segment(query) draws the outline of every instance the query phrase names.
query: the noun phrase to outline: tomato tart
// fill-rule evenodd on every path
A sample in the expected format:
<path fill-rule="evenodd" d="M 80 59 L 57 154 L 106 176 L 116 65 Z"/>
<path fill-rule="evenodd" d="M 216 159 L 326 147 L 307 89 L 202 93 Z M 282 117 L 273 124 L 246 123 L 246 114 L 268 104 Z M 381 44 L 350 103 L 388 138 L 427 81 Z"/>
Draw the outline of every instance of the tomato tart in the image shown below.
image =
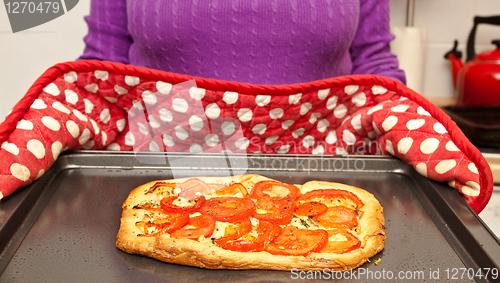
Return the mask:
<path fill-rule="evenodd" d="M 287 184 L 259 175 L 248 174 L 229 177 L 203 177 L 156 181 L 145 184 L 131 191 L 123 206 L 121 222 L 116 244 L 119 249 L 131 254 L 139 254 L 166 262 L 212 269 L 322 270 L 326 268 L 337 271 L 349 270 L 360 266 L 383 249 L 386 236 L 384 229 L 385 224 L 382 206 L 372 194 L 360 188 L 338 183 L 318 181 L 310 181 L 304 184 Z"/>

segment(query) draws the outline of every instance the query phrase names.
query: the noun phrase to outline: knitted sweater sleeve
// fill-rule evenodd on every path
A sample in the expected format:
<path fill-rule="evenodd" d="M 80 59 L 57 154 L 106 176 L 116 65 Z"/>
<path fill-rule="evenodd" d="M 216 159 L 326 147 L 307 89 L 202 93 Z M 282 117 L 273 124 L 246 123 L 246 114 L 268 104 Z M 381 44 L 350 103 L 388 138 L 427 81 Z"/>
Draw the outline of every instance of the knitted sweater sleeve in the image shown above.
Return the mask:
<path fill-rule="evenodd" d="M 390 43 L 395 37 L 390 33 L 389 20 L 389 0 L 361 0 L 360 13 L 358 28 L 351 46 L 350 51 L 353 64 L 352 74 L 374 74 L 388 77 L 404 83 L 406 82 L 404 71 L 398 68 L 398 61 L 396 55 L 392 54 L 390 48 Z"/>
<path fill-rule="evenodd" d="M 89 30 L 87 35 L 84 40 L 86 46 L 82 55 L 79 59 L 91 59 L 104 60 L 129 64 L 129 49 L 133 40 L 127 29 L 127 19 L 126 0 L 93 0 L 91 3 L 90 15 L 85 17 Z"/>

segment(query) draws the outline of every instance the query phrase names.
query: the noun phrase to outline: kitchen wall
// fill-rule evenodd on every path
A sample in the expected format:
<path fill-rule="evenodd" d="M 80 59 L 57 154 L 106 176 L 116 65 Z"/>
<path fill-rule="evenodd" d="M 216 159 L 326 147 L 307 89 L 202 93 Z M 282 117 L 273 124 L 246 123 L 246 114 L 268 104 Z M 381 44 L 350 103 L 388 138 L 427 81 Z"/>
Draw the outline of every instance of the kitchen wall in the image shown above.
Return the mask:
<path fill-rule="evenodd" d="M 450 63 L 443 58 L 444 54 L 452 48 L 455 39 L 459 41 L 459 48 L 463 53 L 465 58 L 465 47 L 469 33 L 473 25 L 473 16 L 487 16 L 500 15 L 500 0 L 414 0 L 410 1 L 404 0 L 390 0 L 391 10 L 391 27 L 406 27 L 407 3 L 414 1 L 414 27 L 423 29 L 427 35 L 424 46 L 422 88 L 419 92 L 437 104 L 450 103 L 449 99 L 454 97 L 454 88 L 452 83 Z M 485 25 L 481 24 L 477 29 L 476 40 L 476 53 L 496 47 L 490 43 L 492 39 L 500 39 L 500 26 Z"/>

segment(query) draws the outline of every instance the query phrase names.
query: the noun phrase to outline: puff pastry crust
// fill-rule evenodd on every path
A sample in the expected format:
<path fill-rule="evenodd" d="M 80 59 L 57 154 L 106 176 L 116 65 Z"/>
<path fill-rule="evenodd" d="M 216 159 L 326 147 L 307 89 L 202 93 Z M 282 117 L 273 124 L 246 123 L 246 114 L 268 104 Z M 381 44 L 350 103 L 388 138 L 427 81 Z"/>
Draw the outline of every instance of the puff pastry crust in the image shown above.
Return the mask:
<path fill-rule="evenodd" d="M 360 188 L 338 183 L 319 181 L 310 181 L 302 185 L 296 184 L 302 193 L 322 189 L 338 189 L 348 191 L 354 194 L 365 204 L 357 210 L 358 225 L 349 231 L 360 240 L 360 247 L 351 251 L 339 254 L 335 253 L 313 252 L 305 256 L 277 255 L 265 251 L 255 252 L 240 252 L 223 249 L 213 242 L 210 238 L 194 240 L 183 238 L 173 238 L 167 233 L 156 236 L 140 236 L 145 232 L 138 228 L 136 224 L 148 216 L 148 210 L 140 209 L 141 205 L 158 203 L 165 193 L 152 190 L 158 182 L 183 182 L 189 178 L 185 179 L 154 181 L 140 186 L 131 191 L 123 206 L 120 228 L 117 237 L 116 246 L 125 253 L 137 254 L 157 259 L 164 262 L 192 266 L 209 269 L 237 269 L 302 270 L 322 270 L 327 269 L 337 271 L 343 271 L 356 268 L 378 253 L 383 250 L 386 234 L 384 230 L 385 222 L 383 214 L 383 209 L 378 200 L 370 193 Z M 223 184 L 242 183 L 250 191 L 257 182 L 272 179 L 259 175 L 248 174 L 239 176 L 225 177 L 196 177 L 206 182 Z"/>

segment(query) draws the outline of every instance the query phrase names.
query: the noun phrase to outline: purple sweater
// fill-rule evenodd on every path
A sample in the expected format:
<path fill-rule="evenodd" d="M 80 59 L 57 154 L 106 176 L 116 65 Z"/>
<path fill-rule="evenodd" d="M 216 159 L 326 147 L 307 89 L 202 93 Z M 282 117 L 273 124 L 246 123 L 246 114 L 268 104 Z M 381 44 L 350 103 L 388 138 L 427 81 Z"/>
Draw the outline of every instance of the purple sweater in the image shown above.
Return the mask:
<path fill-rule="evenodd" d="M 85 18 L 90 31 L 85 38 L 86 47 L 80 59 L 95 59 L 113 61 L 177 73 L 216 79 L 257 84 L 290 84 L 352 74 L 377 74 L 405 82 L 404 72 L 399 69 L 396 56 L 390 52 L 389 42 L 394 38 L 389 29 L 389 0 L 383 0 L 156 0 L 92 0 L 90 15 Z"/>

